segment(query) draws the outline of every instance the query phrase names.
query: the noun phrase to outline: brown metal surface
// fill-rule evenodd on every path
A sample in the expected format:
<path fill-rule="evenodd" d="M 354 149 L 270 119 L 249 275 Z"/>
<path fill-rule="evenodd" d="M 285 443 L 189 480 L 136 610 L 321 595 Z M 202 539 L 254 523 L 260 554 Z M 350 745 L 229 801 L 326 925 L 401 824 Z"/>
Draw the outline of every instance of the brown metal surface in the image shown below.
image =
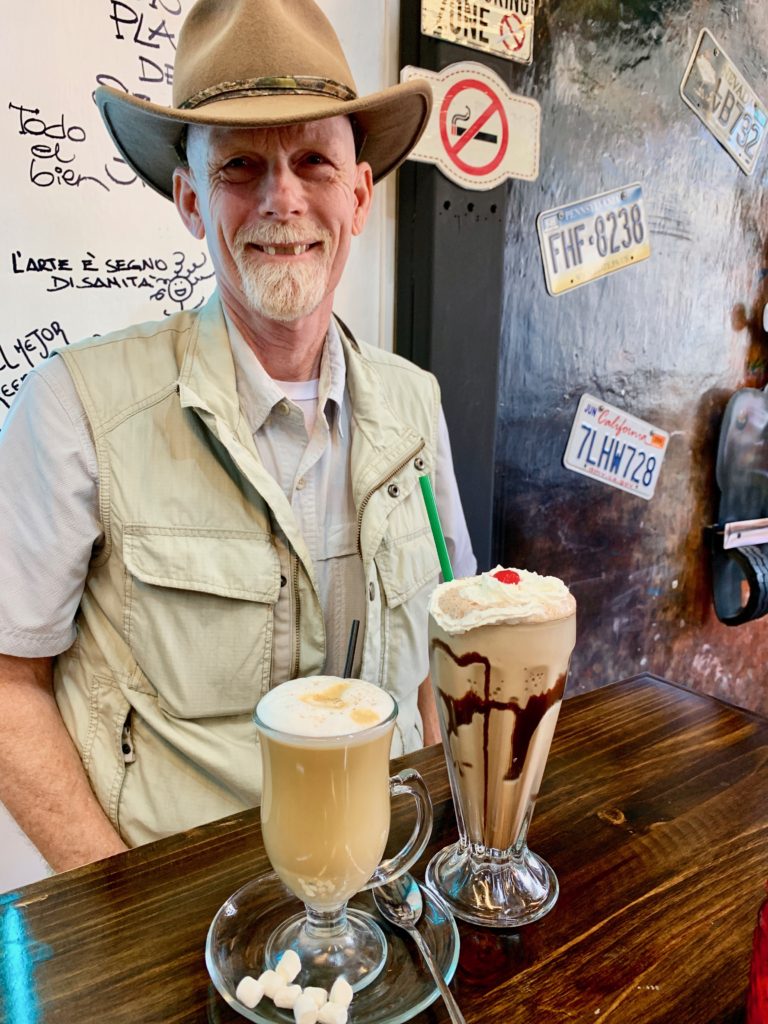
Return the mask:
<path fill-rule="evenodd" d="M 720 419 L 727 399 L 740 386 L 762 387 L 767 381 L 768 343 L 761 324 L 767 293 L 768 157 L 764 150 L 752 178 L 745 175 L 682 101 L 678 90 L 700 28 L 708 27 L 765 103 L 768 98 L 768 5 L 759 0 L 543 0 L 537 7 L 533 67 L 511 69 L 512 89 L 537 98 L 542 106 L 542 156 L 539 182 L 510 184 L 497 455 L 496 550 L 502 562 L 560 575 L 571 584 L 579 605 L 579 637 L 573 664 L 571 694 L 591 689 L 612 678 L 648 669 L 765 713 L 768 709 L 765 663 L 768 652 L 768 619 L 729 629 L 718 623 L 712 607 L 708 558 L 701 527 L 717 518 L 714 464 Z M 651 231 L 652 259 L 554 299 L 545 291 L 534 218 L 542 210 L 636 181 L 642 182 Z M 650 503 L 564 470 L 561 460 L 579 396 L 587 391 L 672 433 L 655 498 Z"/>
<path fill-rule="evenodd" d="M 549 1024 L 606 1019 L 615 1024 L 725 1024 L 742 1020 L 754 922 L 768 872 L 768 723 L 758 717 L 647 676 L 585 694 L 564 704 L 530 835 L 530 845 L 555 867 L 561 894 L 551 914 L 520 931 L 495 931 L 461 925 L 461 955 L 453 988 L 470 1024 Z M 0 897 L 0 1023 L 5 1024 L 198 1024 L 241 1020 L 213 990 L 202 955 L 209 922 L 226 898 L 249 879 L 262 876 L 266 897 L 285 902 L 286 914 L 296 908 L 271 872 L 260 839 L 258 812 L 252 810 Z M 428 857 L 457 836 L 441 749 L 433 748 L 403 760 L 422 771 L 436 804 L 432 843 L 416 871 L 421 877 Z M 396 809 L 392 840 L 402 842 L 411 824 L 408 807 Z M 448 1020 L 441 1004 L 418 1016 L 422 1024 Z"/>

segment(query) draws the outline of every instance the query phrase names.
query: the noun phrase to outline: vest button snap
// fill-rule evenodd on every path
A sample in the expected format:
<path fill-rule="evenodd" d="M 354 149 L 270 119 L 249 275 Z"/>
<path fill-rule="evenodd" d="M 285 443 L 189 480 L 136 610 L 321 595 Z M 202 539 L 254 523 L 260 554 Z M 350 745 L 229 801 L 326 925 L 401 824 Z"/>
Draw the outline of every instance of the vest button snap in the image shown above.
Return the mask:
<path fill-rule="evenodd" d="M 388 494 L 393 498 L 397 498 L 400 493 L 400 489 L 398 485 L 393 483 L 388 486 Z"/>
<path fill-rule="evenodd" d="M 417 471 L 422 472 L 425 468 L 425 460 L 420 456 L 415 459 L 414 463 L 414 467 Z"/>
<path fill-rule="evenodd" d="M 372 602 L 375 598 L 375 586 L 373 582 L 370 582 L 368 590 L 369 594 L 369 598 Z"/>
<path fill-rule="evenodd" d="M 287 579 L 284 575 L 280 575 L 280 584 L 281 588 L 285 586 L 287 583 Z"/>

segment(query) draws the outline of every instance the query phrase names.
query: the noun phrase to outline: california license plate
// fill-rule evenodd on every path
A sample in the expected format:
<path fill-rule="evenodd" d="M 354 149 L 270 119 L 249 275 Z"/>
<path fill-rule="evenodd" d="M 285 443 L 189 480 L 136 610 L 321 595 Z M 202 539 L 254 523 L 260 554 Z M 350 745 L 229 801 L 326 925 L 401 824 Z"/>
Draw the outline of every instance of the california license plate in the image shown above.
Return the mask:
<path fill-rule="evenodd" d="M 766 109 L 753 90 L 709 31 L 702 28 L 681 84 L 681 95 L 685 103 L 690 107 L 746 174 L 753 172 L 765 139 L 768 116 Z"/>
<path fill-rule="evenodd" d="M 563 459 L 563 464 L 567 469 L 596 479 L 608 485 L 650 500 L 654 493 L 669 440 L 667 432 L 604 402 L 588 394 L 583 394 L 580 400 Z"/>
<path fill-rule="evenodd" d="M 547 288 L 551 295 L 556 295 L 648 258 L 650 254 L 649 233 L 645 215 L 641 184 L 634 184 L 539 213 L 537 225 Z"/>

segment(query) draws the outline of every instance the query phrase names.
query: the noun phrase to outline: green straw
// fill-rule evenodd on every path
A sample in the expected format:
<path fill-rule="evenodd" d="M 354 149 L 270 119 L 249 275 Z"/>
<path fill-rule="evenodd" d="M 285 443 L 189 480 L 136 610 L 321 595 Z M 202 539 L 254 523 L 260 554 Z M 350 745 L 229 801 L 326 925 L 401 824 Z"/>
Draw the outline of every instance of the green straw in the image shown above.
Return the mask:
<path fill-rule="evenodd" d="M 443 576 L 445 582 L 453 581 L 454 577 L 446 544 L 437 509 L 433 491 L 429 477 L 425 475 L 418 477 L 431 528 Z"/>

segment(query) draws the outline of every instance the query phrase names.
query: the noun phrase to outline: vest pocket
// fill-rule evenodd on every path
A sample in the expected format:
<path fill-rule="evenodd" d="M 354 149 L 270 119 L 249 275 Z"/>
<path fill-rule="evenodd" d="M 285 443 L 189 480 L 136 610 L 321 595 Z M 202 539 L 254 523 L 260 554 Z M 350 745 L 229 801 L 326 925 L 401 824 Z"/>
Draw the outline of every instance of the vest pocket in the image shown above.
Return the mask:
<path fill-rule="evenodd" d="M 440 566 L 430 528 L 426 526 L 411 533 L 394 537 L 386 535 L 375 557 L 375 561 L 380 575 L 388 607 L 397 608 L 424 587 L 430 584 L 430 591 L 438 581 Z"/>
<path fill-rule="evenodd" d="M 429 526 L 411 533 L 385 539 L 374 558 L 381 582 L 383 594 L 382 620 L 385 634 L 382 639 L 383 654 L 390 683 L 387 687 L 400 702 L 415 697 L 416 689 L 429 672 L 427 634 L 429 599 L 439 578 L 440 566 Z M 398 727 L 402 727 L 404 739 L 410 727 L 405 712 L 399 718 Z M 413 749 L 412 744 L 405 749 Z"/>
<path fill-rule="evenodd" d="M 124 558 L 126 569 L 125 634 L 132 653 L 163 710 L 176 717 L 190 719 L 250 713 L 263 692 L 269 687 L 272 651 L 273 613 L 280 589 L 280 561 L 269 534 L 235 530 L 137 526 L 124 527 Z"/>

